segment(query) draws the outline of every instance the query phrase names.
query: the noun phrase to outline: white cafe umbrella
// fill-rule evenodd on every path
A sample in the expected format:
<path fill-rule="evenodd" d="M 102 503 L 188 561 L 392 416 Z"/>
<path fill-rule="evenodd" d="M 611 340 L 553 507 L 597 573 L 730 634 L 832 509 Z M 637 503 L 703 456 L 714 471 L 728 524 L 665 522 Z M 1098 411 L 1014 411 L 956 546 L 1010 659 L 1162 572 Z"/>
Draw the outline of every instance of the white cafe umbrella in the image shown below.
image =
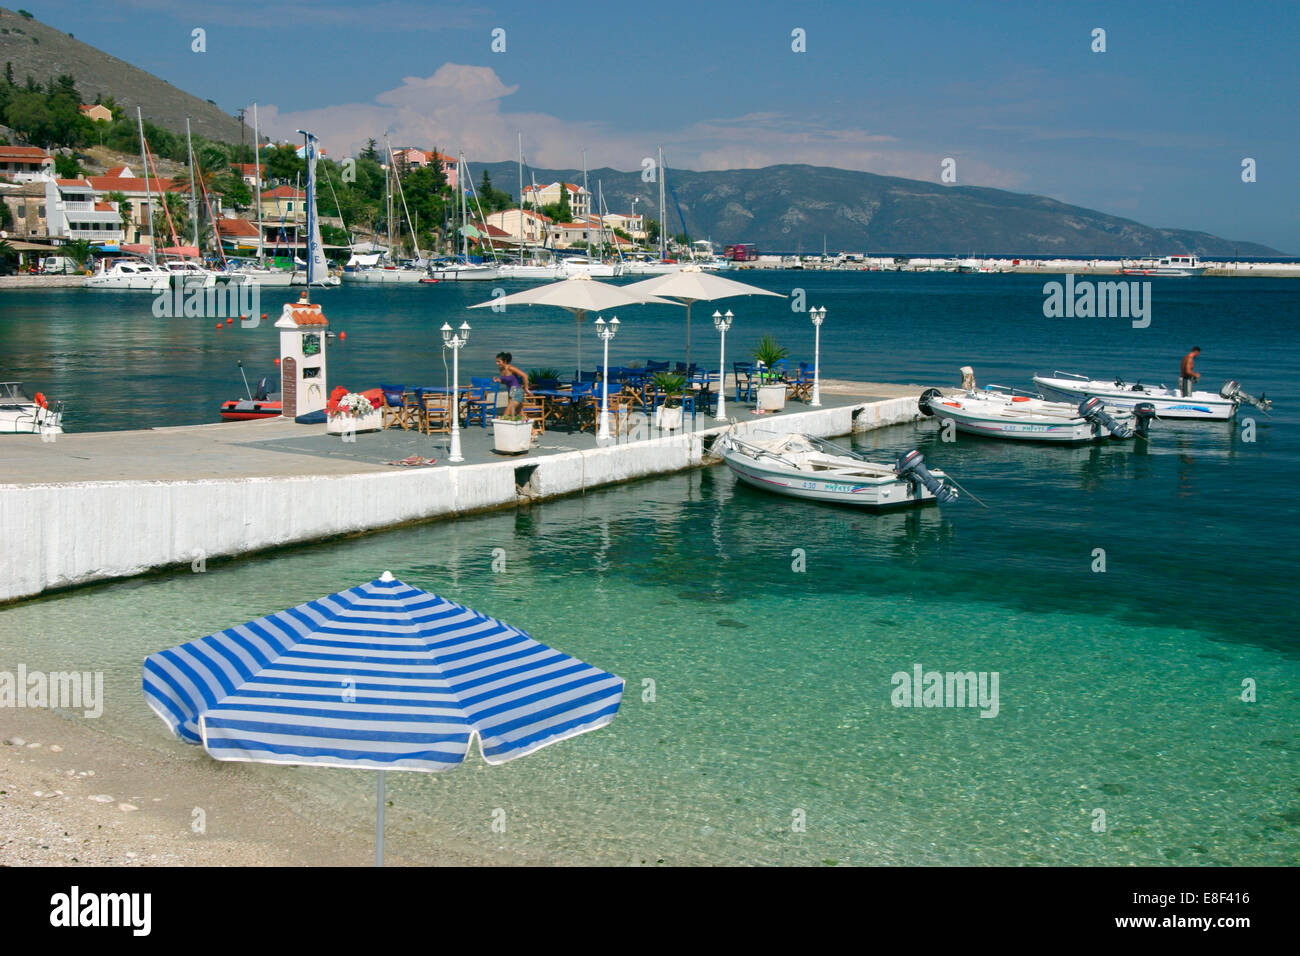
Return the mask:
<path fill-rule="evenodd" d="M 784 295 L 703 271 L 698 265 L 689 265 L 676 272 L 640 281 L 624 287 L 624 291 L 676 300 L 686 306 L 686 364 L 690 364 L 690 338 L 691 306 L 696 301 L 706 301 L 744 295 L 758 295 L 784 297 Z M 719 371 L 725 383 L 725 368 Z"/>
<path fill-rule="evenodd" d="M 516 305 L 548 305 L 565 309 L 573 313 L 578 324 L 578 370 L 581 371 L 581 327 L 587 313 L 593 310 L 597 312 L 641 304 L 679 305 L 683 303 L 657 297 L 644 291 L 634 291 L 635 285 L 621 287 L 598 282 L 583 273 L 568 279 L 542 286 L 533 287 L 520 292 L 476 304 L 469 308 L 485 308 Z"/>

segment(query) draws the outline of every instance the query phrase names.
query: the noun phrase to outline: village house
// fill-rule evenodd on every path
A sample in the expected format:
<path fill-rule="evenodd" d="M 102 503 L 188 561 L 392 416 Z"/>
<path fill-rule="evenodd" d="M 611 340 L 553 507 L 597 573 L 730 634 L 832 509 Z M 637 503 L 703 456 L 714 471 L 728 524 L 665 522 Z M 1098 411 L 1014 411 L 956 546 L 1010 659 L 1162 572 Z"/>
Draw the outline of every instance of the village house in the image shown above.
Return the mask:
<path fill-rule="evenodd" d="M 258 184 L 258 168 L 257 164 L 249 163 L 247 164 L 232 164 L 232 168 L 235 173 L 240 176 L 244 183 L 251 188 L 256 188 Z M 261 182 L 265 183 L 267 169 L 266 164 L 260 164 Z"/>
<path fill-rule="evenodd" d="M 282 185 L 262 192 L 260 197 L 261 215 L 264 220 L 274 219 L 290 222 L 305 220 L 306 212 L 305 206 L 307 197 L 305 192 L 289 185 Z"/>
<path fill-rule="evenodd" d="M 11 237 L 24 239 L 43 238 L 48 236 L 46 216 L 46 190 L 44 182 L 31 182 L 20 185 L 0 187 L 0 200 L 8 207 L 12 224 L 8 231 Z"/>
<path fill-rule="evenodd" d="M 94 186 L 88 179 L 50 179 L 44 183 L 47 233 L 50 238 L 61 238 L 65 240 L 85 240 L 95 244 L 117 244 L 124 240 L 124 228 L 117 203 L 99 199 Z"/>
<path fill-rule="evenodd" d="M 54 159 L 46 150 L 34 147 L 15 146 L 0 146 L 0 176 L 7 177 L 11 182 L 20 184 L 54 178 L 55 170 Z"/>
<path fill-rule="evenodd" d="M 522 203 L 525 207 L 542 208 L 549 205 L 560 204 L 562 191 L 567 191 L 569 204 L 573 220 L 577 222 L 590 215 L 590 193 L 584 188 L 574 184 L 554 182 L 546 186 L 530 185 L 524 187 Z"/>
<path fill-rule="evenodd" d="M 102 104 L 81 104 L 79 108 L 82 115 L 96 122 L 112 122 L 113 117 L 110 109 Z"/>
<path fill-rule="evenodd" d="M 511 209 L 493 213 L 487 217 L 487 225 L 495 227 L 509 236 L 513 241 L 540 244 L 544 242 L 552 220 L 546 215 L 528 210 Z"/>
<path fill-rule="evenodd" d="M 445 154 L 423 150 L 413 147 L 404 147 L 393 150 L 393 160 L 400 169 L 419 169 L 436 163 L 440 165 L 449 187 L 454 190 L 458 187 L 458 164 L 456 158 Z"/>

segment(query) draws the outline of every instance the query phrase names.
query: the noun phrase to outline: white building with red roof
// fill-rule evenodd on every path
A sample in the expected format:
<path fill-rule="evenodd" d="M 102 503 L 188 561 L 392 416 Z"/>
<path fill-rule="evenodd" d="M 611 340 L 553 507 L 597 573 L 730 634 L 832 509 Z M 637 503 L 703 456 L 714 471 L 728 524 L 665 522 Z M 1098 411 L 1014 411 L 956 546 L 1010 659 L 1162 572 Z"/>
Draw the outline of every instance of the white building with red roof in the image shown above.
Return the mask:
<path fill-rule="evenodd" d="M 100 199 L 91 181 L 85 178 L 71 179 L 52 179 L 46 181 L 46 220 L 47 232 L 50 237 L 68 240 L 85 240 L 95 244 L 120 243 L 126 238 L 118 204 Z"/>
<path fill-rule="evenodd" d="M 18 146 L 0 146 L 0 176 L 6 177 L 13 183 L 24 183 L 49 179 L 53 179 L 55 172 L 54 159 L 46 150 L 34 147 Z"/>
<path fill-rule="evenodd" d="M 562 191 L 567 192 L 569 203 L 573 218 L 576 221 L 590 215 L 590 193 L 581 186 L 568 183 L 554 182 L 546 186 L 530 185 L 524 187 L 522 205 L 539 208 L 560 203 Z"/>
<path fill-rule="evenodd" d="M 514 241 L 540 244 L 544 241 L 553 221 L 546 215 L 529 210 L 512 209 L 497 212 L 488 216 L 486 222 L 488 226 L 497 228 L 507 235 Z"/>
<path fill-rule="evenodd" d="M 436 163 L 440 165 L 449 187 L 455 190 L 458 186 L 458 163 L 455 157 L 433 151 L 428 151 L 413 147 L 401 147 L 393 150 L 394 162 L 401 168 L 415 169 L 427 167 Z"/>

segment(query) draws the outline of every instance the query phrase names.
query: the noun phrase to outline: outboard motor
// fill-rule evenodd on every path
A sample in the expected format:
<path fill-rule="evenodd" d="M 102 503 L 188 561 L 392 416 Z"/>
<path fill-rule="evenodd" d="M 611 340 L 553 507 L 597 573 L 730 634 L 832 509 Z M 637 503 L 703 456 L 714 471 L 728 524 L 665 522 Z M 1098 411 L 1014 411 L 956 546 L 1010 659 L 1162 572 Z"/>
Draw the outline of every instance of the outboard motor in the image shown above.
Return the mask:
<path fill-rule="evenodd" d="M 1262 394 L 1257 398 L 1243 391 L 1236 380 L 1228 380 L 1221 388 L 1219 393 L 1222 398 L 1239 403 L 1249 404 L 1267 412 L 1273 403 Z"/>
<path fill-rule="evenodd" d="M 934 414 L 933 410 L 930 406 L 930 402 L 935 399 L 942 397 L 942 393 L 940 389 L 936 388 L 931 388 L 924 391 L 918 400 L 918 408 L 921 414 L 926 417 L 930 417 Z"/>
<path fill-rule="evenodd" d="M 257 389 L 253 398 L 258 401 L 265 401 L 268 397 L 268 377 L 263 377 L 258 383 Z"/>
<path fill-rule="evenodd" d="M 1078 407 L 1079 416 L 1099 428 L 1103 427 L 1116 437 L 1125 439 L 1132 436 L 1132 431 L 1128 426 L 1117 421 L 1105 410 L 1104 402 L 1095 395 L 1084 400 Z"/>
<path fill-rule="evenodd" d="M 1134 407 L 1133 412 L 1136 423 L 1136 434 L 1144 437 L 1148 435 L 1151 421 L 1157 417 L 1155 407 L 1150 403 L 1140 403 Z"/>
<path fill-rule="evenodd" d="M 895 468 L 896 474 L 914 484 L 921 484 L 934 495 L 937 501 L 942 504 L 948 504 L 958 499 L 957 491 L 949 487 L 926 468 L 922 454 L 916 449 L 899 456 Z"/>

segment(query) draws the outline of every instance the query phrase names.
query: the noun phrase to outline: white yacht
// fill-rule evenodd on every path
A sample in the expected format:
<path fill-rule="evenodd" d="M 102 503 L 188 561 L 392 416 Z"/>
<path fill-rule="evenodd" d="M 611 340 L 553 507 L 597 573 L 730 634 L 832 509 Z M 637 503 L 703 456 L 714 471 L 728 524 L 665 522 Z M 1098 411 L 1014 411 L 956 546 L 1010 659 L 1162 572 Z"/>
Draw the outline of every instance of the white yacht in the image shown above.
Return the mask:
<path fill-rule="evenodd" d="M 86 279 L 86 287 L 93 289 L 140 291 L 155 292 L 167 289 L 171 285 L 172 273 L 143 259 L 101 259 L 95 273 Z"/>
<path fill-rule="evenodd" d="M 584 274 L 593 278 L 609 278 L 621 276 L 624 271 L 623 263 L 606 263 L 583 256 L 575 256 L 562 259 L 560 265 L 562 277 L 567 278 Z"/>
<path fill-rule="evenodd" d="M 448 261 L 432 264 L 427 271 L 427 277 L 437 282 L 454 281 L 485 281 L 508 277 L 501 274 L 500 267 L 470 262 Z"/>
<path fill-rule="evenodd" d="M 497 269 L 500 279 L 526 281 L 550 281 L 565 278 L 560 266 L 555 263 L 540 263 L 536 262 L 520 263 L 511 262 L 500 265 Z"/>
<path fill-rule="evenodd" d="M 166 259 L 158 266 L 169 275 L 171 286 L 185 289 L 198 288 L 210 288 L 215 286 L 217 279 L 217 274 L 194 261 L 181 259 Z"/>

